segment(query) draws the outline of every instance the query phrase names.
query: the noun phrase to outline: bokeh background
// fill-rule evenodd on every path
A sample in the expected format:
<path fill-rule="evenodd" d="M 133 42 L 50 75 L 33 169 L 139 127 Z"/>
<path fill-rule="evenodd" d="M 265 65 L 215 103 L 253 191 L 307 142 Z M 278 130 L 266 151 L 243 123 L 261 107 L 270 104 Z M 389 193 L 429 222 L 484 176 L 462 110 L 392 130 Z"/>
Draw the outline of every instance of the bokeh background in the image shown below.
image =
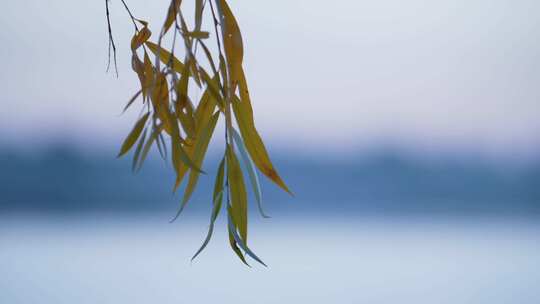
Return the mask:
<path fill-rule="evenodd" d="M 174 179 L 169 165 L 154 152 L 139 174 L 132 175 L 130 159 L 115 159 L 119 148 L 139 112 L 134 110 L 120 116 L 123 106 L 136 90 L 137 80 L 130 68 L 129 42 L 133 28 L 119 0 L 111 0 L 112 25 L 118 48 L 119 77 L 107 72 L 107 33 L 104 1 L 33 0 L 4 2 L 0 22 L 1 56 L 0 92 L 0 303 L 172 303 L 221 301 L 225 303 L 540 303 L 540 155 L 540 45 L 539 2 L 534 0 L 412 1 L 229 1 L 241 25 L 246 47 L 245 63 L 254 103 L 255 119 L 279 171 L 296 195 L 292 199 L 267 182 L 262 182 L 266 209 L 273 219 L 261 219 L 252 204 L 251 246 L 270 267 L 243 267 L 228 247 L 223 221 L 207 250 L 191 264 L 190 258 L 205 237 L 211 206 L 209 188 L 223 142 L 215 140 L 204 165 L 208 172 L 185 214 L 175 224 L 168 224 L 180 201 L 170 192 Z M 149 21 L 155 33 L 162 21 L 168 1 L 129 0 L 134 15 Z"/>

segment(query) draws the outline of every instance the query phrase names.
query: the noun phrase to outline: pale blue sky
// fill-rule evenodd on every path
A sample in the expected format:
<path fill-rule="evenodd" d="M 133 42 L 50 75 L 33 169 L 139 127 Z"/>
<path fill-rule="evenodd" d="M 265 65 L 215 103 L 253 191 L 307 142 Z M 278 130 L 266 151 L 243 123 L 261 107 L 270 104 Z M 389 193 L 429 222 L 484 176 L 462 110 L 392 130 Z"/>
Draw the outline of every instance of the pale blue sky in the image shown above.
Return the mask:
<path fill-rule="evenodd" d="M 436 152 L 461 151 L 515 157 L 534 156 L 540 149 L 540 43 L 540 2 L 527 0 L 457 1 L 388 0 L 376 1 L 308 1 L 244 1 L 229 1 L 239 20 L 246 44 L 246 67 L 251 86 L 257 123 L 262 134 L 278 149 L 350 152 L 385 144 Z M 105 73 L 107 57 L 107 37 L 103 1 L 29 0 L 4 3 L 0 25 L 2 68 L 0 75 L 2 109 L 0 113 L 0 136 L 7 142 L 43 143 L 66 138 L 81 144 L 117 146 L 131 127 L 137 110 L 119 118 L 122 107 L 136 89 L 137 82 L 130 68 L 129 43 L 132 27 L 118 0 L 112 0 L 113 28 L 119 49 L 120 79 Z M 150 21 L 155 32 L 162 22 L 167 0 L 152 1 L 130 0 L 134 14 Z"/>

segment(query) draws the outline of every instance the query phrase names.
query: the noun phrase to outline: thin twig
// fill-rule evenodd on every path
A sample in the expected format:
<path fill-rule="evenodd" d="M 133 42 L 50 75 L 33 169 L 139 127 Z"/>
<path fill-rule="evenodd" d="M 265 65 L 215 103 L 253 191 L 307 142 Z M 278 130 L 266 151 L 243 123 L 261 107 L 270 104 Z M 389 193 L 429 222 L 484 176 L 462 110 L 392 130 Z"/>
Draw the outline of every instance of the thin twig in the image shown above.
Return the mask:
<path fill-rule="evenodd" d="M 116 46 L 113 37 L 110 19 L 109 6 L 109 0 L 105 0 L 106 12 L 107 23 L 108 29 L 108 40 L 109 38 L 108 47 L 108 60 L 107 67 L 106 71 L 109 72 L 111 63 L 111 50 L 112 50 L 114 62 L 116 76 L 118 77 L 118 71 L 116 53 Z"/>
<path fill-rule="evenodd" d="M 132 13 L 125 1 L 126 0 L 121 0 L 122 3 L 124 7 L 128 13 L 130 17 L 135 28 L 135 31 L 138 32 L 139 30 L 136 21 L 139 20 L 135 18 Z"/>

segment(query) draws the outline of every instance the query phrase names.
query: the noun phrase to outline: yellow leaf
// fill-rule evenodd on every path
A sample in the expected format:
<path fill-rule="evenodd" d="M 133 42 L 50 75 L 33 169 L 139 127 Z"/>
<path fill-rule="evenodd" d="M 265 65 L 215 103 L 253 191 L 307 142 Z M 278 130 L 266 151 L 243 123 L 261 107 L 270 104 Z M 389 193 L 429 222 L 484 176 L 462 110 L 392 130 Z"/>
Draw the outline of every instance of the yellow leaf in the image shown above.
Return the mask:
<path fill-rule="evenodd" d="M 220 7 L 221 7 L 224 26 L 223 31 L 223 43 L 228 64 L 230 81 L 232 84 L 231 90 L 234 92 L 239 79 L 243 60 L 243 45 L 242 38 L 238 24 L 234 17 L 230 8 L 225 0 L 220 0 Z"/>
<path fill-rule="evenodd" d="M 172 58 L 172 67 L 171 67 L 174 71 L 178 73 L 182 73 L 184 69 L 184 64 L 178 59 L 174 56 L 168 51 L 154 43 L 149 41 L 144 42 L 148 48 L 156 55 L 157 55 L 159 50 L 159 57 L 161 62 L 168 65 L 171 60 L 171 56 Z"/>
<path fill-rule="evenodd" d="M 141 87 L 141 89 L 144 93 L 145 89 L 145 81 L 144 70 L 144 66 L 143 62 L 139 59 L 136 52 L 133 52 L 132 57 L 132 68 L 136 73 L 139 79 Z"/>
<path fill-rule="evenodd" d="M 203 94 L 198 104 L 194 114 L 196 130 L 198 131 L 204 127 L 207 123 L 210 118 L 216 107 L 215 101 L 211 93 L 207 89 Z"/>
<path fill-rule="evenodd" d="M 196 0 L 195 3 L 195 31 L 200 31 L 202 25 L 202 21 L 204 6 L 203 0 Z"/>
<path fill-rule="evenodd" d="M 169 116 L 169 94 L 168 85 L 166 77 L 164 73 L 160 73 L 156 75 L 155 85 L 152 91 L 152 102 L 155 110 L 158 116 L 163 123 L 164 124 L 164 128 L 167 133 L 172 134 L 172 122 Z"/>
<path fill-rule="evenodd" d="M 183 112 L 185 111 L 180 111 L 176 112 L 178 118 L 182 126 L 188 137 L 192 139 L 196 137 L 195 132 L 196 132 L 195 127 L 195 122 L 193 116 L 189 115 L 190 114 Z"/>
<path fill-rule="evenodd" d="M 136 50 L 149 39 L 151 35 L 151 31 L 146 27 L 143 27 L 142 29 L 133 36 L 131 43 L 131 48 L 134 52 Z"/>
<path fill-rule="evenodd" d="M 191 31 L 193 32 L 189 32 L 185 33 L 185 36 L 192 38 L 199 39 L 205 39 L 209 38 L 209 32 L 205 31 Z"/>
<path fill-rule="evenodd" d="M 166 33 L 170 28 L 174 22 L 178 13 L 179 13 L 180 7 L 182 0 L 171 0 L 166 19 L 162 31 L 162 35 L 166 34 Z"/>
<path fill-rule="evenodd" d="M 202 67 L 198 67 L 198 70 L 202 79 L 207 85 L 207 89 L 213 94 L 221 108 L 223 108 L 223 102 L 221 97 L 220 92 L 221 85 L 219 81 L 219 75 L 216 74 L 212 79 L 207 72 Z M 172 55 L 169 51 L 159 47 L 157 44 L 148 41 L 145 44 L 153 53 L 157 55 L 159 49 L 159 57 L 161 62 L 168 65 Z M 174 55 L 172 58 L 172 69 L 179 74 L 183 74 L 185 69 L 185 65 L 177 58 Z M 189 75 L 192 77 L 194 75 Z M 189 65 L 192 66 L 192 64 Z"/>
<path fill-rule="evenodd" d="M 267 151 L 262 140 L 255 127 L 252 108 L 249 96 L 249 93 L 243 71 L 241 71 L 240 76 L 239 88 L 241 97 L 241 100 L 235 97 L 232 103 L 234 113 L 243 139 L 246 147 L 254 163 L 260 171 L 285 191 L 292 195 L 292 194 L 275 169 L 270 159 Z"/>
<path fill-rule="evenodd" d="M 144 116 L 139 119 L 132 130 L 123 143 L 119 153 L 118 156 L 119 157 L 127 153 L 132 147 L 135 143 L 139 137 L 143 129 L 150 114 L 151 113 L 146 113 Z"/>
<path fill-rule="evenodd" d="M 151 90 L 151 86 L 153 85 L 154 79 L 154 70 L 153 65 L 147 53 L 145 51 L 144 58 L 144 86 L 142 87 L 143 95 L 144 97 L 148 96 L 148 90 Z"/>

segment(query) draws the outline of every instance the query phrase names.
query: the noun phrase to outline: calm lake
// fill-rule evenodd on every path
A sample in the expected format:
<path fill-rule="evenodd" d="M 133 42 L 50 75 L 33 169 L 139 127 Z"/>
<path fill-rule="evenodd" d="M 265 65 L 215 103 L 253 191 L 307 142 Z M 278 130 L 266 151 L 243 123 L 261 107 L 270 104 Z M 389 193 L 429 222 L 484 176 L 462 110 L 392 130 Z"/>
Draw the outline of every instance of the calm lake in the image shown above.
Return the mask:
<path fill-rule="evenodd" d="M 174 224 L 168 224 L 169 214 L 141 215 L 55 215 L 29 216 L 3 214 L 0 220 L 0 303 L 30 303 L 78 304 L 112 303 L 295 303 L 515 303 L 540 303 L 540 221 L 535 218 L 469 216 L 465 217 L 420 216 L 314 217 L 254 219 L 250 230 L 251 248 L 269 265 L 268 269 L 252 262 L 253 269 L 243 266 L 229 249 L 223 223 L 218 223 L 217 232 L 208 248 L 192 264 L 189 259 L 204 239 L 208 222 L 207 218 L 186 216 Z"/>

